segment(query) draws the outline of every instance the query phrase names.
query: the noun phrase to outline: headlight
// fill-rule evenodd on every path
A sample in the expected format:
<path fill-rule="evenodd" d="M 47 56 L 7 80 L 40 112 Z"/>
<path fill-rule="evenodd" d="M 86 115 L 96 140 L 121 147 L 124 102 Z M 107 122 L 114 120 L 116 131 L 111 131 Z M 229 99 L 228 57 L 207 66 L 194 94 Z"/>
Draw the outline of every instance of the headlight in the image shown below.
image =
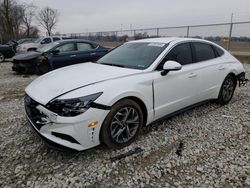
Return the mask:
<path fill-rule="evenodd" d="M 100 93 L 98 93 L 82 97 L 78 98 L 69 99 L 61 100 L 57 99 L 48 104 L 47 107 L 48 109 L 57 114 L 60 116 L 69 117 L 73 117 L 81 114 L 88 110 L 91 106 L 91 103 L 97 99 L 102 93 L 101 91 Z"/>

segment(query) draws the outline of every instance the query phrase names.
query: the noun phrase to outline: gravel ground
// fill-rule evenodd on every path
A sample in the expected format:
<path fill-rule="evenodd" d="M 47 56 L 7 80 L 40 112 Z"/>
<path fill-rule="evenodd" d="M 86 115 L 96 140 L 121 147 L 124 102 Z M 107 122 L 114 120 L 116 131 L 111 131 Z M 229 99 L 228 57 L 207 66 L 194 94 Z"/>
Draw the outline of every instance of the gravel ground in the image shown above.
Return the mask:
<path fill-rule="evenodd" d="M 229 187 L 250 187 L 250 181 L 250 97 L 250 85 L 237 89 L 233 98 L 229 105 L 221 106 L 214 103 L 210 103 L 173 117 L 161 123 L 152 125 L 143 129 L 137 141 L 128 147 L 116 151 L 107 149 L 104 145 L 82 152 L 63 152 L 48 148 L 33 132 L 26 122 L 23 107 L 24 88 L 37 76 L 25 76 L 12 73 L 11 68 L 11 62 L 0 64 L 0 172 L 0 187 L 81 187 L 85 186 L 94 187 Z M 250 78 L 250 65 L 245 65 Z"/>

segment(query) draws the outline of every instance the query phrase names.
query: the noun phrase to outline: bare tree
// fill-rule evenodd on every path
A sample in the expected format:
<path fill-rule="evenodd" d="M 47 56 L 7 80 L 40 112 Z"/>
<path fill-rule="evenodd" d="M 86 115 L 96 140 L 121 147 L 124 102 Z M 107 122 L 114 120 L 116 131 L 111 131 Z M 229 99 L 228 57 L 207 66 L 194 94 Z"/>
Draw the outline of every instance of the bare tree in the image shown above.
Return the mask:
<path fill-rule="evenodd" d="M 27 37 L 30 37 L 31 33 L 31 29 L 33 28 L 32 23 L 34 20 L 36 10 L 36 6 L 35 6 L 32 4 L 26 4 L 25 6 L 24 4 L 24 9 L 22 21 L 23 21 L 23 24 L 25 28 L 25 33 Z"/>
<path fill-rule="evenodd" d="M 21 30 L 22 21 L 23 13 L 23 6 L 17 3 L 16 0 L 1 0 L 0 3 L 0 30 L 1 38 L 3 38 L 3 41 L 7 41 L 16 38 L 18 38 Z"/>
<path fill-rule="evenodd" d="M 40 11 L 38 15 L 38 20 L 41 26 L 45 29 L 46 29 L 47 32 L 49 36 L 52 34 L 52 31 L 55 27 L 58 21 L 58 11 L 55 9 L 53 9 L 49 7 L 46 7 Z"/>

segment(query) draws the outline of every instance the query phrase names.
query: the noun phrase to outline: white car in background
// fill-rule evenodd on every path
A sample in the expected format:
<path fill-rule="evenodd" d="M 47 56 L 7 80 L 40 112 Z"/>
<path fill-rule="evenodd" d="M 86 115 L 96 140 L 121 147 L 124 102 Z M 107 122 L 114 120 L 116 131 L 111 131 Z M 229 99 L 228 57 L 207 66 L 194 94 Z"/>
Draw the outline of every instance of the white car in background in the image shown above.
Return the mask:
<path fill-rule="evenodd" d="M 36 132 L 49 144 L 58 147 L 62 146 L 76 150 L 84 150 L 103 143 L 112 148 L 120 148 L 128 145 L 135 140 L 141 128 L 158 120 L 205 101 L 214 100 L 222 104 L 227 104 L 231 99 L 238 82 L 246 82 L 244 69 L 241 63 L 223 48 L 211 42 L 199 39 L 177 38 L 154 38 L 128 42 L 110 52 L 95 63 L 90 63 L 79 64 L 53 71 L 35 80 L 26 88 L 25 107 L 28 120 Z"/>
<path fill-rule="evenodd" d="M 18 54 L 19 53 L 30 51 L 34 51 L 38 48 L 45 44 L 47 44 L 60 40 L 66 39 L 66 38 L 59 36 L 50 36 L 52 37 L 47 37 L 39 38 L 33 42 L 25 43 L 18 45 L 16 50 Z"/>

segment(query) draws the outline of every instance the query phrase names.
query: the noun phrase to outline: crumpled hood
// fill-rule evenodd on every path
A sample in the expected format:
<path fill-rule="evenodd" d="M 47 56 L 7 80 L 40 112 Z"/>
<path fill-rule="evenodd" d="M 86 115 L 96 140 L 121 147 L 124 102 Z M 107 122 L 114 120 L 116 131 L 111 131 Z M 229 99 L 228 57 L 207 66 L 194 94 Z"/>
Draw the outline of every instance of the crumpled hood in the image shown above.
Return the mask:
<path fill-rule="evenodd" d="M 12 59 L 19 60 L 28 60 L 36 58 L 42 55 L 42 53 L 34 51 L 31 51 L 23 54 L 21 54 L 14 56 L 14 58 Z"/>
<path fill-rule="evenodd" d="M 74 65 L 66 67 L 53 71 L 42 76 L 33 81 L 25 90 L 28 95 L 36 101 L 41 104 L 46 105 L 50 101 L 58 96 L 75 89 L 99 82 L 106 81 L 116 78 L 130 75 L 142 72 L 141 70 L 132 69 L 116 67 L 113 66 L 103 65 L 95 63 L 81 63 L 83 64 Z"/>

